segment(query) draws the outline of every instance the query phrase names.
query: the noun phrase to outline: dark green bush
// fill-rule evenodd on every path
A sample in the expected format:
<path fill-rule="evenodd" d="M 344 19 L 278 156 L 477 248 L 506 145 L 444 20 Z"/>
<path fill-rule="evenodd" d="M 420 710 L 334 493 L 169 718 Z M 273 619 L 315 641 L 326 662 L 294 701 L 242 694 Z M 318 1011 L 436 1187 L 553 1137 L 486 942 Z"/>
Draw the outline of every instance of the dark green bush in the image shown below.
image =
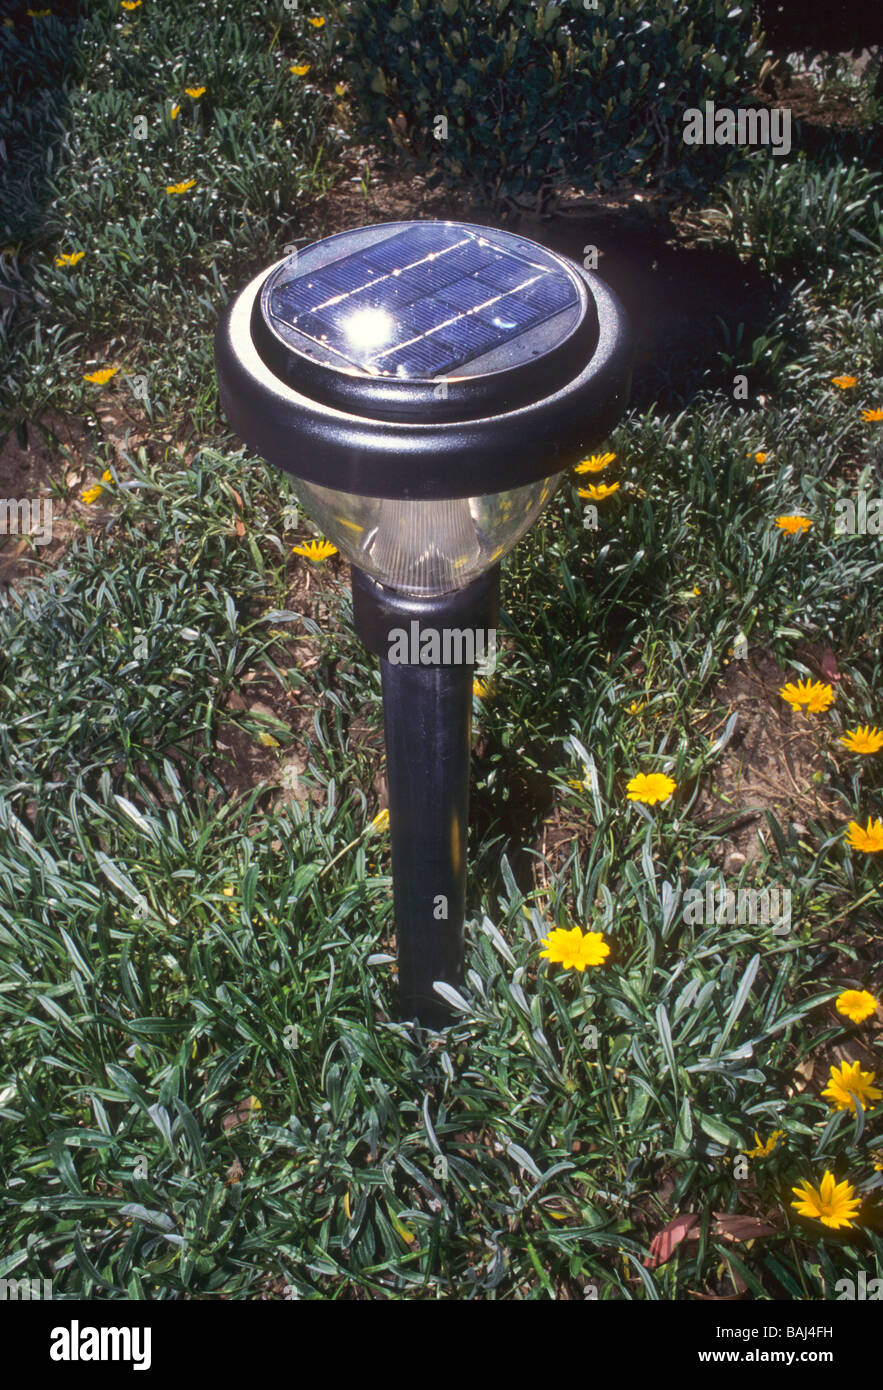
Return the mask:
<path fill-rule="evenodd" d="M 337 25 L 340 58 L 349 80 L 363 136 L 382 146 L 400 141 L 437 180 L 468 185 L 495 202 L 533 194 L 544 204 L 552 187 L 565 181 L 585 189 L 653 175 L 686 192 L 700 189 L 723 170 L 733 149 L 682 143 L 683 112 L 709 99 L 725 105 L 753 104 L 747 96 L 761 61 L 760 36 L 747 0 L 596 0 L 597 9 L 584 7 L 583 0 L 544 5 L 527 0 L 332 0 L 330 7 Z M 445 139 L 436 134 L 442 117 L 448 121 Z"/>

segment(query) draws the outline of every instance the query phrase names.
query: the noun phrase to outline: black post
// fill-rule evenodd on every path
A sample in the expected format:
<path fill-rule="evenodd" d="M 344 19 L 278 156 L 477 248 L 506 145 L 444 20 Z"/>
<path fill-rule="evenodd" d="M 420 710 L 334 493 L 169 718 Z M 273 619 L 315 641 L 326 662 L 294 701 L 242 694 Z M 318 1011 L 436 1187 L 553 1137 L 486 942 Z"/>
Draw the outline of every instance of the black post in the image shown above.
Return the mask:
<path fill-rule="evenodd" d="M 381 659 L 399 989 L 400 1016 L 431 1028 L 442 1028 L 452 1021 L 453 1011 L 432 988 L 437 979 L 458 988 L 463 977 L 463 929 L 465 913 L 466 857 L 474 654 L 488 651 L 497 618 L 500 568 L 498 564 L 466 588 L 430 598 L 418 598 L 385 588 L 352 566 L 354 626 L 365 645 Z M 435 633 L 437 652 L 426 643 Z"/>

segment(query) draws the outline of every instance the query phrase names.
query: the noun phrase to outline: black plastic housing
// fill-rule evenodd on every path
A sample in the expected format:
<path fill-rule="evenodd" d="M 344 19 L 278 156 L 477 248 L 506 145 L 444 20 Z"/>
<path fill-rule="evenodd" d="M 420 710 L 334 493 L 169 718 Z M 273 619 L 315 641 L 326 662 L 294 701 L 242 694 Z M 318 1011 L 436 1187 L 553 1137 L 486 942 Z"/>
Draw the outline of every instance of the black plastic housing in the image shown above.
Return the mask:
<path fill-rule="evenodd" d="M 286 350 L 263 321 L 259 308 L 262 287 L 283 261 L 256 276 L 227 307 L 216 331 L 215 356 L 221 401 L 231 427 L 259 455 L 294 476 L 327 488 L 360 495 L 418 500 L 491 494 L 524 485 L 568 468 L 605 438 L 625 410 L 631 381 L 632 355 L 626 315 L 617 298 L 600 279 L 567 258 L 557 258 L 585 286 L 587 310 L 573 334 L 534 364 L 479 376 L 461 376 L 434 383 L 331 373 Z"/>

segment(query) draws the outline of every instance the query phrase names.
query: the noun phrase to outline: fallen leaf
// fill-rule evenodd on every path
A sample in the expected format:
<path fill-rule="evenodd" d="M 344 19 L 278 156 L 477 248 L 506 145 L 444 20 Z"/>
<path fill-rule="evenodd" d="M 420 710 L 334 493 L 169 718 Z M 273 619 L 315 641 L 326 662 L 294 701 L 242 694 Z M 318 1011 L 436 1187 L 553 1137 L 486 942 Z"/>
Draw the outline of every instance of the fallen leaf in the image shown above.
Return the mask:
<path fill-rule="evenodd" d="M 821 657 L 820 664 L 822 673 L 828 681 L 834 682 L 838 682 L 842 679 L 840 670 L 835 656 L 832 649 L 828 646 L 824 650 Z"/>
<path fill-rule="evenodd" d="M 780 1228 L 755 1216 L 713 1212 L 715 1224 L 711 1233 L 731 1241 L 745 1241 L 767 1236 L 778 1234 Z"/>
<path fill-rule="evenodd" d="M 796 1091 L 801 1092 L 805 1090 L 808 1084 L 812 1082 L 815 1067 L 815 1063 L 814 1059 L 809 1059 L 797 1065 L 794 1069 L 794 1078 L 793 1086 Z"/>
<path fill-rule="evenodd" d="M 238 1104 L 233 1111 L 227 1113 L 222 1119 L 222 1126 L 224 1130 L 229 1130 L 245 1122 L 262 1108 L 257 1098 L 253 1096 L 249 1096 Z"/>
<path fill-rule="evenodd" d="M 698 1239 L 698 1231 L 691 1238 L 691 1233 L 699 1220 L 698 1215 L 687 1213 L 676 1217 L 658 1232 L 651 1241 L 649 1257 L 643 1262 L 646 1268 L 655 1269 L 669 1260 L 680 1243 L 689 1238 Z"/>

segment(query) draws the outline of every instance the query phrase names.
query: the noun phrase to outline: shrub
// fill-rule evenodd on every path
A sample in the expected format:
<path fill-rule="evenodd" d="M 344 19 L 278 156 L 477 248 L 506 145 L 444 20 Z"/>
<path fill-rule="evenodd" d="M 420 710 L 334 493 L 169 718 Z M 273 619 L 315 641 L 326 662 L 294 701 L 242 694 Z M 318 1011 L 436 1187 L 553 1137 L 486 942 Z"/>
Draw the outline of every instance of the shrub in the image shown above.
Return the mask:
<path fill-rule="evenodd" d="M 751 86 L 763 58 L 749 0 L 699 0 L 687 6 L 680 0 L 604 0 L 603 8 L 590 9 L 576 3 L 542 5 L 529 0 L 403 0 L 332 0 L 330 9 L 337 24 L 340 57 L 350 83 L 363 136 L 382 146 L 400 142 L 437 181 L 468 183 L 493 202 L 533 194 L 544 205 L 553 186 L 563 180 L 585 189 L 653 175 L 685 192 L 698 191 L 722 171 L 733 151 L 711 145 L 686 146 L 681 139 L 683 111 L 710 99 L 731 106 L 738 86 Z"/>
<path fill-rule="evenodd" d="M 841 269 L 851 264 L 859 253 L 879 256 L 883 241 L 883 182 L 876 172 L 858 165 L 835 163 L 825 169 L 811 165 L 802 152 L 788 164 L 759 155 L 748 161 L 747 176 L 727 181 L 717 193 L 716 206 L 703 212 L 706 231 L 701 239 L 719 244 L 721 233 L 745 260 L 754 258 L 765 272 L 780 277 L 797 274 L 820 274 L 829 268 Z"/>

